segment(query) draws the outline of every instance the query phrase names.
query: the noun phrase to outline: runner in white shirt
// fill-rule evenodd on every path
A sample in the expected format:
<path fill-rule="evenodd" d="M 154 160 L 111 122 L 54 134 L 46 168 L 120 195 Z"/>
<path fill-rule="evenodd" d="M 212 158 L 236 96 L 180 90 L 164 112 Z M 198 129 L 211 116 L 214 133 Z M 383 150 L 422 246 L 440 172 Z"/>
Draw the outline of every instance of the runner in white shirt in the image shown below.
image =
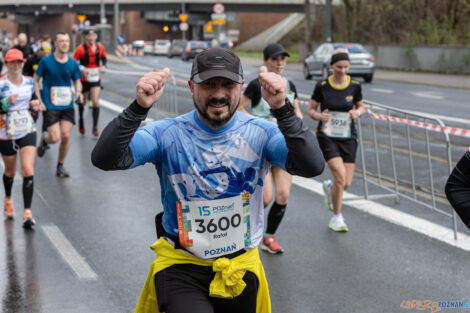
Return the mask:
<path fill-rule="evenodd" d="M 31 205 L 33 194 L 33 187 L 34 165 L 36 150 L 36 130 L 34 118 L 38 115 L 35 111 L 39 110 L 39 101 L 34 99 L 34 84 L 31 77 L 26 77 L 22 75 L 22 70 L 24 62 L 23 53 L 17 49 L 10 49 L 5 56 L 7 71 L 7 75 L 0 80 L 0 151 L 5 167 L 3 178 L 5 192 L 4 207 L 4 214 L 7 219 L 13 219 L 15 215 L 11 193 L 17 166 L 17 152 L 19 151 L 21 162 L 21 173 L 23 177 L 23 194 L 24 206 L 23 227 L 30 228 L 35 224 L 35 220 L 32 215 L 31 210 Z"/>

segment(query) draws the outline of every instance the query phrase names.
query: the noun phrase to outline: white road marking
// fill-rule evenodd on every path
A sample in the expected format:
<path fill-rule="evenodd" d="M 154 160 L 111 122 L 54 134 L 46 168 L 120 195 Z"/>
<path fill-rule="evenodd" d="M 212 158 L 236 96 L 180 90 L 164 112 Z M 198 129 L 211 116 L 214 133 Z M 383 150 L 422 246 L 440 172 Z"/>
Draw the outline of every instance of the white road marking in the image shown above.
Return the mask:
<path fill-rule="evenodd" d="M 439 92 L 435 92 L 419 91 L 414 91 L 409 93 L 417 97 L 432 99 L 440 100 L 444 98 Z"/>
<path fill-rule="evenodd" d="M 79 279 L 85 281 L 90 281 L 97 280 L 97 275 L 84 259 L 75 249 L 69 241 L 60 230 L 57 226 L 53 225 L 43 225 L 42 228 L 48 238 L 57 250 Z"/>
<path fill-rule="evenodd" d="M 423 219 L 400 211 L 370 200 L 346 200 L 349 198 L 356 198 L 357 196 L 348 192 L 344 192 L 343 197 L 343 203 L 351 207 L 392 223 L 409 229 L 463 250 L 470 251 L 470 236 L 459 232 L 457 235 L 459 240 L 454 240 L 453 234 L 453 230 Z M 314 180 L 296 176 L 293 176 L 293 183 L 298 186 L 323 196 L 322 183 Z M 122 112 L 123 108 L 116 105 L 108 101 L 100 100 L 104 107 L 116 112 Z"/>
<path fill-rule="evenodd" d="M 369 90 L 381 93 L 385 93 L 390 94 L 394 93 L 395 91 L 388 89 L 374 88 L 372 88 Z"/>
<path fill-rule="evenodd" d="M 354 198 L 357 196 L 348 192 L 343 193 L 344 200 L 343 203 L 358 210 L 369 214 L 394 224 L 404 227 L 421 234 L 466 251 L 470 251 L 470 236 L 459 232 L 457 235 L 459 240 L 454 240 L 453 230 L 429 221 L 403 212 L 381 204 L 370 200 L 347 200 L 347 198 Z M 312 179 L 294 176 L 293 183 L 298 186 L 323 196 L 322 183 L 316 181 Z"/>

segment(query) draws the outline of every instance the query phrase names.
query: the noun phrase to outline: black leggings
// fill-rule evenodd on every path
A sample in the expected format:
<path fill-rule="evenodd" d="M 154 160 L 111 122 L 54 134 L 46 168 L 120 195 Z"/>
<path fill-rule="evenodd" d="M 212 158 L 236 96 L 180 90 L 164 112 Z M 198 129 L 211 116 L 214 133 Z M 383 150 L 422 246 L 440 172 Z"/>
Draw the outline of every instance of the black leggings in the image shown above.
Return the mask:
<path fill-rule="evenodd" d="M 256 313 L 257 294 L 259 285 L 259 281 L 254 273 L 247 271 L 242 279 L 246 282 L 246 287 L 240 295 L 232 299 L 228 299 L 214 298 L 209 296 L 209 286 L 215 274 L 210 266 L 202 266 L 191 264 L 177 264 L 158 272 L 155 276 L 155 283 L 158 306 L 160 312 L 171 313 L 237 313 L 241 312 L 246 313 Z"/>

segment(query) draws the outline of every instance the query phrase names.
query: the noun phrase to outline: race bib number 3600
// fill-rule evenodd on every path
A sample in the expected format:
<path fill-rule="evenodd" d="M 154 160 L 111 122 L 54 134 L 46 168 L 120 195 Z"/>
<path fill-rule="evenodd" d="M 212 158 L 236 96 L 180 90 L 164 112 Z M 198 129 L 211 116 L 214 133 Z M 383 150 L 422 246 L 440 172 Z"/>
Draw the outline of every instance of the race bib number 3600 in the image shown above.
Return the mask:
<path fill-rule="evenodd" d="M 324 123 L 322 131 L 329 137 L 344 138 L 351 138 L 351 115 L 347 112 L 329 112 L 331 116 L 327 123 Z"/>
<path fill-rule="evenodd" d="M 181 201 L 176 203 L 177 209 L 179 236 L 180 244 L 196 256 L 202 259 L 208 259 L 218 257 L 235 252 L 250 246 L 251 242 L 250 233 L 249 192 L 241 195 L 229 198 L 215 200 L 201 201 Z"/>

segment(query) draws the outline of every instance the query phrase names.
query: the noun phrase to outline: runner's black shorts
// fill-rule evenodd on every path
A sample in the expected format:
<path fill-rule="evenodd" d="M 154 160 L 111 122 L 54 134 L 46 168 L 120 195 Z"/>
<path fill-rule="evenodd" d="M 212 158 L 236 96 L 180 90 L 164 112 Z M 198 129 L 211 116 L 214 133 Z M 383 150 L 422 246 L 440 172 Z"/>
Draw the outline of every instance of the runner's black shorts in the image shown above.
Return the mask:
<path fill-rule="evenodd" d="M 317 132 L 317 139 L 322 152 L 325 159 L 327 161 L 335 157 L 341 157 L 344 163 L 355 163 L 356 152 L 358 144 L 356 139 L 351 138 L 349 139 L 340 139 L 328 137 L 328 136 L 321 132 Z"/>
<path fill-rule="evenodd" d="M 158 307 L 160 312 L 171 313 L 237 313 L 241 312 L 246 313 L 256 313 L 256 306 L 259 281 L 254 273 L 247 271 L 243 277 L 246 287 L 240 295 L 232 299 L 213 298 L 209 296 L 209 286 L 215 275 L 211 266 L 203 266 L 191 264 L 176 264 L 157 273 L 154 277 Z"/>
<path fill-rule="evenodd" d="M 47 109 L 47 110 L 43 112 L 44 122 L 45 128 L 47 128 L 60 121 L 60 120 L 64 120 L 69 121 L 73 124 L 75 125 L 75 112 L 74 108 L 70 108 L 70 109 L 59 110 Z"/>
<path fill-rule="evenodd" d="M 88 92 L 93 87 L 101 87 L 100 80 L 96 82 L 90 82 L 84 81 L 80 82 L 82 83 L 82 92 Z"/>
<path fill-rule="evenodd" d="M 26 146 L 32 146 L 36 147 L 36 132 L 33 132 L 28 134 L 21 138 L 14 140 L 0 140 L 0 154 L 7 156 L 15 155 L 19 149 L 20 149 Z M 15 149 L 16 146 L 16 151 Z"/>

